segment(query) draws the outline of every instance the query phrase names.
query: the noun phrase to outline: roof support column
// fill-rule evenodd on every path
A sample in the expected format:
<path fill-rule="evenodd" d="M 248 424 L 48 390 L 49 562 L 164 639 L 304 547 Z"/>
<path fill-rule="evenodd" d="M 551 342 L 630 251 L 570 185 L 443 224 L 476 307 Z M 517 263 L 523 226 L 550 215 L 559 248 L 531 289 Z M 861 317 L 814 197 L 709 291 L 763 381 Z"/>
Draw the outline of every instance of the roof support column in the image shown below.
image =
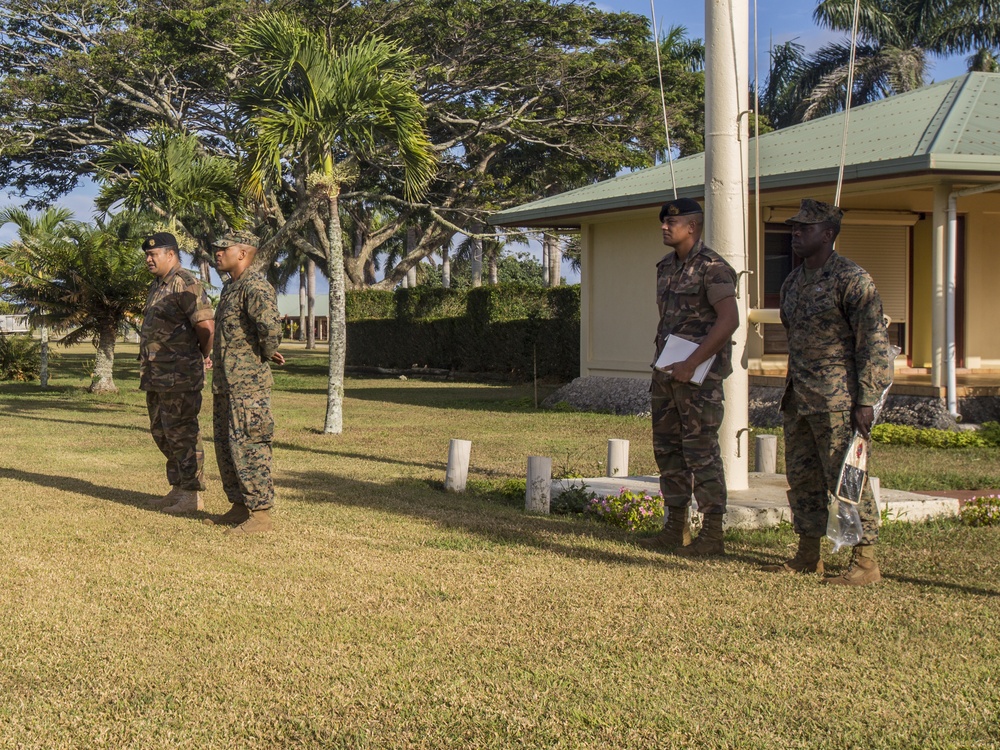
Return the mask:
<path fill-rule="evenodd" d="M 705 199 L 705 242 L 731 264 L 738 274 L 737 292 L 742 324 L 734 335 L 733 373 L 725 382 L 726 408 L 719 439 L 728 487 L 735 490 L 748 488 L 748 376 L 746 351 L 748 286 L 747 282 L 748 126 L 749 13 L 747 0 L 705 0 L 706 51 L 705 80 Z"/>
<path fill-rule="evenodd" d="M 947 233 L 948 223 L 948 206 L 951 186 L 947 184 L 938 184 L 934 186 L 932 228 L 932 360 L 931 385 L 942 388 L 945 384 L 945 376 L 946 280 Z"/>

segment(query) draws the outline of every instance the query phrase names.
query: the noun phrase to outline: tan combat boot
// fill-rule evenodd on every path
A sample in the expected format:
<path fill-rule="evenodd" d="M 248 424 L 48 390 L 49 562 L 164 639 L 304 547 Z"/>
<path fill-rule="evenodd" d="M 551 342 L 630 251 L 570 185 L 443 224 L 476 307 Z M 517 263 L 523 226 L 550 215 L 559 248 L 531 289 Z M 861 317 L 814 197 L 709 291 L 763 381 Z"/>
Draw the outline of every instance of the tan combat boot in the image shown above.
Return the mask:
<path fill-rule="evenodd" d="M 163 508 L 163 512 L 175 515 L 200 511 L 204 509 L 203 501 L 198 491 L 178 489 L 175 505 Z"/>
<path fill-rule="evenodd" d="M 182 491 L 179 486 L 172 486 L 170 491 L 162 497 L 156 498 L 148 501 L 146 506 L 155 509 L 162 509 L 174 505 L 178 499 L 178 493 Z"/>
<path fill-rule="evenodd" d="M 654 535 L 637 541 L 638 545 L 649 550 L 666 552 L 678 547 L 685 546 L 691 544 L 690 526 L 687 521 L 687 508 L 667 507 L 668 514 L 661 531 Z"/>
<path fill-rule="evenodd" d="M 675 550 L 674 554 L 684 557 L 703 557 L 721 555 L 725 554 L 723 538 L 723 514 L 704 514 L 703 519 L 703 526 L 697 538 L 690 544 Z"/>
<path fill-rule="evenodd" d="M 242 523 L 246 521 L 250 518 L 250 512 L 248 508 L 241 503 L 234 503 L 229 511 L 221 515 L 214 518 L 206 518 L 202 519 L 204 524 L 209 525 L 227 525 L 234 526 Z"/>
<path fill-rule="evenodd" d="M 823 574 L 824 566 L 820 556 L 820 549 L 821 537 L 807 537 L 800 535 L 798 550 L 792 558 L 780 564 L 765 565 L 762 569 L 767 572 L 802 573 L 814 573 Z"/>
<path fill-rule="evenodd" d="M 239 525 L 233 528 L 226 530 L 225 534 L 236 536 L 255 534 L 269 532 L 273 530 L 273 524 L 269 514 L 269 509 L 249 510 L 249 518 Z"/>
<path fill-rule="evenodd" d="M 881 580 L 881 573 L 876 559 L 873 545 L 858 545 L 853 548 L 851 561 L 847 569 L 842 575 L 824 579 L 822 583 L 831 585 L 862 586 L 875 583 Z"/>

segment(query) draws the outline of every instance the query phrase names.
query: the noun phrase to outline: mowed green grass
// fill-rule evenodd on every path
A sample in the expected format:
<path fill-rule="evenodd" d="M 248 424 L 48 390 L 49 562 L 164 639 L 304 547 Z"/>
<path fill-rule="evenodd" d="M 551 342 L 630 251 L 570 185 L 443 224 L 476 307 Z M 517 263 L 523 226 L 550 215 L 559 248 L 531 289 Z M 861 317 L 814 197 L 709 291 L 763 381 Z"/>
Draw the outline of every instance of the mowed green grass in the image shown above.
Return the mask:
<path fill-rule="evenodd" d="M 119 347 L 119 396 L 86 395 L 86 349 L 74 349 L 57 360 L 53 388 L 0 384 L 0 565 L 0 747 L 35 748 L 610 748 L 988 748 L 1000 746 L 1000 530 L 947 524 L 885 526 L 881 557 L 885 582 L 860 590 L 826 589 L 815 578 L 767 575 L 758 566 L 787 556 L 794 540 L 787 529 L 728 535 L 728 558 L 695 563 L 642 551 L 622 532 L 573 518 L 525 516 L 516 505 L 442 492 L 449 437 L 473 440 L 471 477 L 484 488 L 522 477 L 528 454 L 551 456 L 557 469 L 588 475 L 599 473 L 609 437 L 630 439 L 633 472 L 653 472 L 647 420 L 604 415 L 536 412 L 531 388 L 389 380 L 349 380 L 342 437 L 320 434 L 325 406 L 325 356 L 291 346 L 275 392 L 276 533 L 235 540 L 193 518 L 175 518 L 144 509 L 144 502 L 166 491 L 163 463 L 148 434 L 143 395 L 136 390 L 135 346 Z M 208 511 L 227 509 L 207 439 Z M 843 553 L 827 557 L 836 571 L 847 563 Z M 202 430 L 210 437 L 210 408 L 206 400 Z"/>

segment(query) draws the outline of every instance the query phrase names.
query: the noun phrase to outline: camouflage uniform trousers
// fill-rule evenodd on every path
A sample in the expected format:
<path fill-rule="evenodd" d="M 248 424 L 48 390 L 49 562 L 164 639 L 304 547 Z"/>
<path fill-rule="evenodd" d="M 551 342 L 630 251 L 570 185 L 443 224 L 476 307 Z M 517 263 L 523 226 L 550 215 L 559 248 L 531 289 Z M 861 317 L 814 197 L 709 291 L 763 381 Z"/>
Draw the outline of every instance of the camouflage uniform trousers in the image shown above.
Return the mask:
<path fill-rule="evenodd" d="M 271 473 L 274 423 L 270 408 L 270 392 L 250 394 L 216 393 L 213 398 L 213 422 L 216 457 L 225 494 L 231 503 L 244 505 L 252 511 L 272 508 L 274 500 L 274 491 Z"/>
<path fill-rule="evenodd" d="M 846 411 L 801 415 L 796 412 L 794 400 L 783 413 L 784 426 L 786 475 L 790 488 L 787 493 L 795 533 L 808 537 L 823 537 L 826 533 L 828 518 L 828 499 L 835 490 L 845 453 L 853 434 L 850 412 Z M 873 544 L 877 541 L 879 520 L 874 497 L 867 482 L 858 506 L 863 532 L 861 544 Z"/>
<path fill-rule="evenodd" d="M 654 454 L 660 473 L 660 486 L 666 507 L 688 507 L 693 491 L 699 512 L 706 514 L 721 514 L 726 512 L 727 491 L 718 440 L 718 433 L 724 414 L 722 383 L 700 386 L 674 381 L 665 374 L 654 371 L 651 389 L 653 446 Z"/>
<path fill-rule="evenodd" d="M 147 392 L 146 398 L 152 436 L 157 446 L 167 459 L 166 473 L 169 484 L 185 490 L 197 491 L 205 490 L 204 473 L 204 454 L 199 425 L 199 415 L 202 404 L 202 391 L 184 392 Z"/>

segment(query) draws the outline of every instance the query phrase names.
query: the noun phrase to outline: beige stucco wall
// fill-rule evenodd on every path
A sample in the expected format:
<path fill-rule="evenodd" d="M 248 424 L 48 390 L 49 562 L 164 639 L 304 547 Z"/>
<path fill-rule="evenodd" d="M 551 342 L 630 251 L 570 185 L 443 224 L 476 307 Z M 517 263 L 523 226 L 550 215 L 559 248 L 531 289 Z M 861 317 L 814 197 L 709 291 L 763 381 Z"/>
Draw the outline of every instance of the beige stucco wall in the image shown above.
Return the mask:
<path fill-rule="evenodd" d="M 657 318 L 655 295 L 656 264 L 665 254 L 658 222 L 658 209 L 620 214 L 605 220 L 598 219 L 581 227 L 583 288 L 581 312 L 581 375 L 647 378 L 650 372 L 649 364 L 654 354 L 654 341 Z"/>
<path fill-rule="evenodd" d="M 1000 297 L 1000 206 L 998 202 L 998 193 L 964 197 L 959 200 L 958 210 L 966 216 L 966 259 L 964 281 L 966 294 L 965 325 L 965 355 L 968 366 L 970 358 L 979 358 L 982 367 L 1000 367 L 1000 314 L 996 303 Z"/>

